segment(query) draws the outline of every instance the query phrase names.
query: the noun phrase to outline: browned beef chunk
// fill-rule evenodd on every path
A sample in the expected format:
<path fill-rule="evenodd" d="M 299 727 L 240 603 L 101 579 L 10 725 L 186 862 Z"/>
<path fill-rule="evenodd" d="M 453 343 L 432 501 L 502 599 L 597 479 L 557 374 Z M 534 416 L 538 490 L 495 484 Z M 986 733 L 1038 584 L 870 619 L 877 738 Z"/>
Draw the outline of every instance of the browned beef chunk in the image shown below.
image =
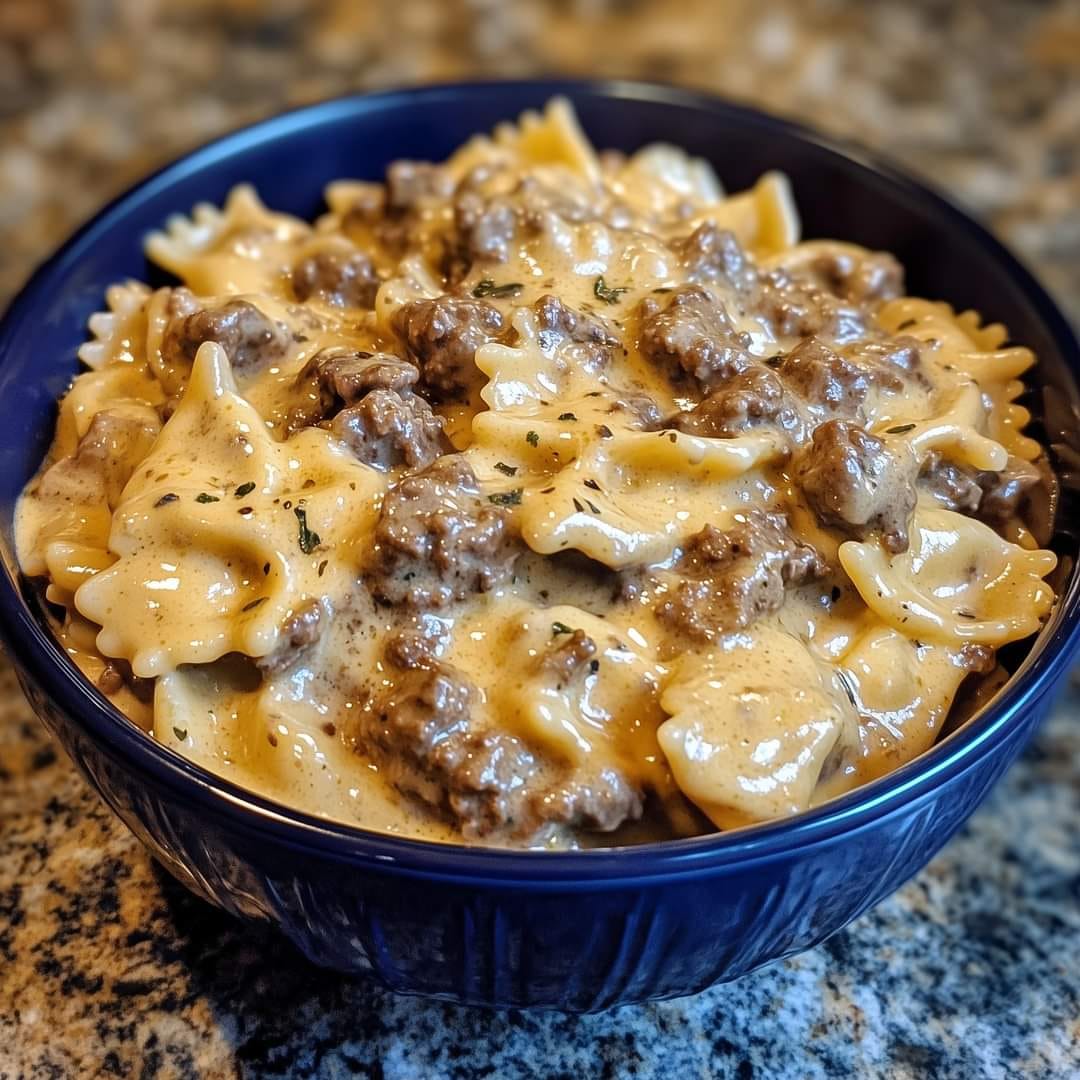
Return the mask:
<path fill-rule="evenodd" d="M 838 251 L 819 256 L 812 264 L 812 269 L 818 278 L 832 294 L 844 300 L 858 304 L 872 303 L 901 296 L 903 289 L 903 269 L 895 257 L 886 252 L 870 252 L 860 254 Z"/>
<path fill-rule="evenodd" d="M 403 394 L 389 389 L 372 389 L 355 404 L 348 406 L 335 416 L 331 424 L 331 432 L 348 445 L 358 459 L 382 469 L 388 469 L 403 465 L 410 469 L 422 469 L 431 464 L 443 451 L 443 420 L 434 414 L 426 401 L 407 391 Z"/>
<path fill-rule="evenodd" d="M 402 479 L 386 494 L 375 534 L 375 561 L 369 572 L 369 584 L 375 595 L 385 602 L 420 608 L 440 607 L 475 592 L 490 591 L 509 575 L 519 550 L 508 533 L 509 512 L 480 496 L 472 469 L 461 455 L 449 455 L 440 459 L 426 471 Z"/>
<path fill-rule="evenodd" d="M 354 351 L 331 347 L 319 351 L 306 363 L 293 384 L 294 399 L 298 402 L 289 412 L 285 427 L 287 436 L 333 417 L 344 406 L 354 405 L 372 390 L 389 390 L 406 397 L 419 378 L 419 370 L 413 365 L 392 354 Z"/>
<path fill-rule="evenodd" d="M 572 363 L 591 370 L 599 370 L 609 361 L 612 349 L 619 344 L 618 339 L 610 333 L 599 319 L 575 311 L 554 295 L 546 294 L 538 299 L 533 306 L 541 347 L 548 351 L 568 343 L 574 347 L 568 351 Z"/>
<path fill-rule="evenodd" d="M 531 832 L 528 805 L 530 781 L 538 769 L 534 756 L 521 740 L 505 732 L 476 729 L 472 714 L 480 694 L 466 678 L 447 664 L 431 661 L 403 672 L 377 702 L 360 733 L 360 746 L 378 762 L 384 774 L 397 788 L 423 801 L 453 822 L 468 839 L 503 831 Z"/>
<path fill-rule="evenodd" d="M 380 280 L 369 257 L 362 252 L 346 253 L 335 251 L 322 251 L 301 259 L 293 268 L 291 279 L 294 293 L 298 300 L 305 301 L 314 296 L 326 302 L 343 307 L 373 308 Z"/>
<path fill-rule="evenodd" d="M 676 244 L 676 248 L 691 280 L 699 282 L 723 282 L 738 292 L 748 294 L 754 289 L 757 281 L 757 274 L 752 262 L 740 246 L 734 234 L 729 230 L 719 228 L 714 222 L 708 221 L 698 226 L 688 237 Z"/>
<path fill-rule="evenodd" d="M 725 382 L 691 410 L 679 414 L 673 422 L 674 426 L 688 433 L 710 437 L 736 437 L 760 425 L 771 424 L 783 432 L 792 432 L 800 427 L 801 421 L 797 408 L 778 377 L 762 365 L 754 364 Z"/>
<path fill-rule="evenodd" d="M 582 629 L 577 629 L 564 641 L 556 645 L 541 658 L 541 664 L 545 672 L 553 676 L 560 687 L 567 684 L 579 673 L 585 669 L 597 652 L 595 642 Z"/>
<path fill-rule="evenodd" d="M 783 514 L 755 509 L 725 532 L 709 525 L 688 540 L 676 568 L 677 582 L 657 607 L 657 615 L 676 632 L 696 640 L 710 640 L 719 634 L 744 627 L 763 615 L 776 610 L 783 604 L 785 587 L 802 584 L 826 572 L 825 564 L 816 550 L 794 537 Z"/>
<path fill-rule="evenodd" d="M 937 451 L 932 451 L 924 463 L 919 478 L 919 486 L 930 494 L 946 509 L 970 515 L 976 512 L 983 494 L 977 478 L 971 471 L 946 460 Z"/>
<path fill-rule="evenodd" d="M 783 360 L 777 369 L 784 382 L 810 405 L 823 407 L 828 411 L 851 415 L 855 414 L 868 395 L 871 384 L 870 376 L 863 368 L 842 356 L 818 339 L 811 336 L 794 348 Z"/>
<path fill-rule="evenodd" d="M 164 335 L 161 348 L 168 362 L 177 367 L 190 366 L 198 349 L 206 341 L 218 342 L 228 354 L 234 370 L 240 374 L 246 374 L 284 356 L 290 338 L 285 328 L 269 318 L 251 303 L 241 300 L 231 300 L 218 307 L 198 310 L 185 317 L 170 322 Z"/>
<path fill-rule="evenodd" d="M 319 639 L 324 628 L 323 610 L 318 600 L 311 600 L 291 615 L 280 628 L 277 642 L 271 652 L 265 656 L 255 659 L 256 666 L 265 674 L 276 675 L 288 670 L 302 658 Z"/>
<path fill-rule="evenodd" d="M 390 353 L 351 352 L 330 348 L 315 354 L 298 376 L 298 381 L 314 379 L 327 406 L 327 412 L 337 404 L 351 405 L 373 389 L 386 389 L 401 393 L 410 390 L 419 379 L 419 370 L 413 365 Z"/>
<path fill-rule="evenodd" d="M 641 814 L 642 798 L 640 792 L 614 769 L 581 767 L 564 770 L 554 783 L 549 782 L 550 766 L 541 773 L 543 764 L 525 742 L 507 732 L 482 726 L 475 717 L 480 694 L 460 672 L 433 657 L 429 648 L 416 646 L 416 634 L 404 634 L 405 645 L 391 641 L 386 656 L 402 672 L 376 702 L 360 731 L 359 746 L 379 762 L 383 772 L 399 789 L 423 801 L 450 820 L 468 838 L 483 838 L 498 834 L 527 838 L 552 825 L 608 831 Z M 557 647 L 555 669 L 579 665 L 584 646 L 579 642 Z"/>
<path fill-rule="evenodd" d="M 609 411 L 613 413 L 622 414 L 628 426 L 640 430 L 658 430 L 662 425 L 663 417 L 655 400 L 648 394 L 640 390 L 632 389 L 620 392 L 611 405 Z"/>
<path fill-rule="evenodd" d="M 513 202 L 506 196 L 486 198 L 475 190 L 465 189 L 456 194 L 454 202 L 454 218 L 458 239 L 457 247 L 467 266 L 477 261 L 500 263 L 506 261 L 516 231 L 517 217 Z"/>
<path fill-rule="evenodd" d="M 902 335 L 885 341 L 862 341 L 851 344 L 843 348 L 842 355 L 865 371 L 870 382 L 890 392 L 896 393 L 904 390 L 910 379 L 919 375 L 921 363 L 920 342 L 913 337 Z"/>
<path fill-rule="evenodd" d="M 415 300 L 404 305 L 394 316 L 394 327 L 419 367 L 423 386 L 441 399 L 459 397 L 471 383 L 474 370 L 474 359 L 477 348 L 500 337 L 505 331 L 504 319 L 498 309 L 485 301 L 444 297 L 428 300 Z"/>
<path fill-rule="evenodd" d="M 1004 524 L 1019 514 L 1024 501 L 1030 491 L 1043 480 L 1043 474 L 1036 465 L 1015 456 L 1010 455 L 1005 469 L 999 472 L 982 472 L 977 479 L 983 493 L 978 508 L 978 516 L 989 524 L 997 526 Z"/>
<path fill-rule="evenodd" d="M 706 387 L 730 378 L 750 365 L 749 340 L 746 335 L 737 332 L 725 308 L 700 286 L 690 285 L 677 288 L 663 301 L 648 297 L 640 306 L 641 322 L 640 349 L 654 363 L 671 368 L 677 376 L 690 376 Z"/>
<path fill-rule="evenodd" d="M 644 802 L 641 791 L 618 770 L 605 766 L 584 768 L 574 770 L 530 800 L 529 808 L 542 825 L 555 825 L 598 832 L 610 832 L 627 822 L 641 819 Z"/>
<path fill-rule="evenodd" d="M 811 442 L 796 464 L 795 474 L 809 504 L 823 524 L 835 526 L 859 538 L 880 530 L 884 546 L 893 553 L 904 552 L 908 546 L 908 524 L 916 503 L 914 458 L 892 452 L 884 442 L 855 424 L 833 419 L 815 429 Z"/>
<path fill-rule="evenodd" d="M 780 267 L 763 273 L 758 298 L 759 310 L 771 324 L 777 336 L 802 338 L 817 336 L 841 343 L 854 340 L 866 334 L 866 316 L 860 309 L 829 294 L 803 275 L 796 275 Z"/>
<path fill-rule="evenodd" d="M 42 476 L 38 490 L 41 494 L 83 503 L 99 501 L 115 508 L 126 485 L 140 461 L 149 453 L 161 427 L 150 412 L 145 418 L 107 409 L 96 413 L 72 456 L 56 461 Z"/>
<path fill-rule="evenodd" d="M 424 199 L 449 197 L 452 191 L 452 178 L 444 167 L 433 163 L 401 159 L 391 163 L 386 172 L 386 207 L 389 212 L 402 212 L 414 210 Z"/>

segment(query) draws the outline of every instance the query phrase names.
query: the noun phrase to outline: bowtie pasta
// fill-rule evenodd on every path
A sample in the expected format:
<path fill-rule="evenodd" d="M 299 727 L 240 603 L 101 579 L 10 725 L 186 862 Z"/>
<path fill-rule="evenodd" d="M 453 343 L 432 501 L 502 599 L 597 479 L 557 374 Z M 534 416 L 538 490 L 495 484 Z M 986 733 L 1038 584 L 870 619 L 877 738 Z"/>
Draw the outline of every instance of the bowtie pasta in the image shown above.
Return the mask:
<path fill-rule="evenodd" d="M 787 179 L 769 173 L 749 190 L 728 195 L 710 165 L 668 145 L 597 154 L 563 100 L 470 141 L 443 164 L 395 161 L 382 182 L 334 181 L 314 225 L 266 208 L 250 186 L 170 220 L 145 249 L 179 283 L 155 290 L 132 280 L 110 288 L 79 356 L 86 366 L 62 401 L 53 446 L 17 508 L 18 547 L 24 573 L 42 579 L 65 647 L 89 678 L 154 739 L 222 775 L 284 803 L 368 828 L 457 842 L 556 848 L 665 839 L 788 816 L 900 766 L 932 744 L 960 696 L 976 703 L 1006 679 L 995 650 L 1037 633 L 1055 603 L 1048 538 L 1056 487 L 1042 447 L 1026 435 L 1021 378 L 1035 357 L 973 313 L 906 296 L 895 258 L 838 241 L 804 241 Z"/>

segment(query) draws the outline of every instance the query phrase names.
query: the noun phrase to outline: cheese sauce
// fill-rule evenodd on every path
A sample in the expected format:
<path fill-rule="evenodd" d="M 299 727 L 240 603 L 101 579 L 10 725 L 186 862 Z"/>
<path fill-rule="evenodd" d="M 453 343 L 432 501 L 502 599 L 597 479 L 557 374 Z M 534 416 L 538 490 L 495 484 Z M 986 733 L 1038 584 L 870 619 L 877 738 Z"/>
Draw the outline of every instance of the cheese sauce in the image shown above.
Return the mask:
<path fill-rule="evenodd" d="M 1055 564 L 1024 521 L 1028 501 L 1053 483 L 1039 445 L 1025 436 L 1020 377 L 1035 358 L 973 314 L 902 295 L 901 269 L 890 256 L 834 241 L 800 242 L 794 201 L 783 176 L 768 174 L 750 191 L 726 196 L 709 165 L 668 146 L 598 156 L 563 101 L 472 141 L 442 165 L 395 162 L 384 185 L 340 180 L 327 188 L 328 213 L 313 225 L 267 210 L 249 187 L 236 188 L 222 209 L 202 205 L 148 240 L 148 255 L 183 284 L 153 291 L 134 281 L 112 287 L 80 354 L 86 366 L 63 401 L 52 451 L 17 507 L 17 543 L 24 573 L 43 579 L 70 657 L 150 736 L 213 771 L 283 803 L 363 827 L 438 840 L 547 847 L 634 842 L 739 826 L 795 813 L 897 767 L 933 744 L 962 682 L 974 674 L 1000 682 L 993 650 L 1037 631 L 1055 599 L 1044 579 Z"/>

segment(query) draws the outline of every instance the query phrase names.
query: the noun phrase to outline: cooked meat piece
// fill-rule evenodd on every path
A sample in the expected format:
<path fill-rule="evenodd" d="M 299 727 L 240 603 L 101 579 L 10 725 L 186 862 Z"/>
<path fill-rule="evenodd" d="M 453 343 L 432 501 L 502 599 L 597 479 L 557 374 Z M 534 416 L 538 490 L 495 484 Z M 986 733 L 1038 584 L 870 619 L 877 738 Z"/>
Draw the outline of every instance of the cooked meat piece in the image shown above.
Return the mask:
<path fill-rule="evenodd" d="M 286 437 L 304 428 L 312 426 L 332 417 L 344 406 L 353 405 L 373 390 L 390 390 L 406 396 L 419 377 L 419 370 L 413 365 L 392 354 L 349 350 L 331 347 L 319 351 L 305 364 L 293 383 L 294 400 L 298 402 L 289 412 L 285 425 Z"/>
<path fill-rule="evenodd" d="M 480 693 L 464 676 L 449 665 L 429 658 L 410 662 L 363 721 L 357 747 L 375 758 L 384 774 L 399 789 L 423 801 L 454 823 L 467 838 L 485 838 L 500 833 L 525 839 L 548 827 L 557 826 L 609 831 L 642 814 L 642 794 L 613 768 L 571 768 L 549 785 L 538 774 L 544 766 L 523 741 L 506 732 L 482 727 L 475 718 Z M 386 658 L 396 664 L 390 651 Z"/>
<path fill-rule="evenodd" d="M 700 286 L 688 285 L 674 290 L 664 303 L 649 297 L 641 303 L 641 352 L 655 363 L 674 368 L 675 375 L 688 375 L 706 386 L 712 386 L 746 369 L 751 363 L 748 335 L 737 332 L 725 308 Z"/>
<path fill-rule="evenodd" d="M 851 344 L 843 348 L 842 355 L 865 370 L 870 381 L 890 392 L 900 392 L 905 389 L 908 379 L 918 374 L 921 363 L 920 342 L 907 334 L 883 341 L 862 341 Z"/>
<path fill-rule="evenodd" d="M 218 307 L 198 310 L 187 316 L 170 322 L 164 335 L 161 347 L 162 353 L 173 366 L 190 366 L 199 347 L 207 341 L 214 341 L 221 345 L 229 356 L 233 369 L 240 374 L 246 374 L 285 355 L 290 337 L 285 327 L 273 321 L 252 304 L 243 300 L 231 300 Z"/>
<path fill-rule="evenodd" d="M 490 591 L 509 575 L 519 550 L 508 533 L 509 512 L 480 496 L 472 469 L 461 455 L 450 455 L 440 458 L 424 472 L 405 477 L 386 493 L 375 534 L 375 562 L 368 575 L 373 594 L 389 604 L 403 604 L 416 608 L 438 608 L 472 593 Z"/>
<path fill-rule="evenodd" d="M 1021 507 L 1029 492 L 1043 480 L 1043 474 L 1035 464 L 1010 455 L 1005 469 L 1000 472 L 984 472 L 978 475 L 978 483 L 983 493 L 978 508 L 978 517 L 993 525 L 1002 525 L 1018 515 Z"/>
<path fill-rule="evenodd" d="M 772 325 L 777 337 L 804 338 L 814 335 L 840 343 L 854 340 L 866 334 L 866 316 L 858 308 L 838 300 L 801 275 L 796 275 L 782 268 L 767 271 L 760 276 L 761 285 L 758 296 L 760 310 Z"/>
<path fill-rule="evenodd" d="M 412 470 L 426 468 L 443 452 L 443 420 L 434 414 L 426 401 L 406 391 L 404 395 L 389 389 L 373 389 L 358 402 L 345 408 L 334 417 L 330 430 L 339 439 L 346 443 L 358 459 L 384 470 L 403 465 Z"/>
<path fill-rule="evenodd" d="M 762 615 L 778 609 L 783 603 L 786 586 L 800 585 L 825 573 L 826 565 L 817 551 L 791 534 L 785 515 L 753 509 L 726 532 L 709 525 L 688 540 L 676 568 L 676 584 L 656 607 L 657 616 L 679 634 L 698 640 L 710 640 L 719 634 L 747 626 Z"/>
<path fill-rule="evenodd" d="M 837 353 L 817 338 L 811 337 L 799 344 L 784 358 L 777 371 L 784 381 L 811 406 L 823 406 L 829 411 L 851 415 L 855 414 L 870 392 L 871 379 L 865 370 Z"/>
<path fill-rule="evenodd" d="M 529 809 L 542 825 L 556 825 L 599 832 L 611 832 L 628 821 L 638 820 L 642 815 L 644 803 L 642 792 L 621 773 L 611 767 L 601 767 L 588 770 L 581 768 L 573 770 L 565 779 L 534 795 L 529 801 Z"/>
<path fill-rule="evenodd" d="M 582 629 L 575 629 L 569 638 L 553 647 L 541 657 L 540 663 L 544 671 L 554 676 L 560 687 L 564 685 L 589 664 L 590 660 L 595 656 L 597 649 L 595 642 Z"/>
<path fill-rule="evenodd" d="M 928 492 L 946 509 L 970 515 L 976 512 L 983 493 L 976 476 L 971 471 L 946 460 L 937 451 L 931 451 L 923 465 L 918 481 L 919 487 Z"/>
<path fill-rule="evenodd" d="M 793 432 L 800 426 L 801 420 L 795 404 L 778 377 L 762 365 L 754 364 L 725 382 L 691 410 L 678 414 L 672 424 L 679 429 L 692 434 L 710 437 L 736 437 L 755 427 L 770 423 L 783 432 Z"/>
<path fill-rule="evenodd" d="M 914 458 L 909 454 L 900 455 L 890 450 L 884 442 L 857 425 L 846 421 L 831 420 L 815 428 L 810 445 L 805 449 L 795 467 L 796 480 L 801 486 L 808 502 L 822 524 L 836 526 L 859 538 L 880 530 L 884 545 L 892 553 L 904 552 L 908 546 L 908 524 L 916 502 Z"/>
<path fill-rule="evenodd" d="M 444 166 L 426 162 L 403 160 L 392 161 L 386 172 L 386 209 L 391 212 L 404 212 L 414 210 L 421 201 L 431 198 L 448 198 L 452 191 L 452 177 Z"/>
<path fill-rule="evenodd" d="M 506 196 L 485 197 L 475 190 L 467 189 L 459 191 L 454 200 L 454 218 L 458 241 L 457 247 L 468 265 L 476 261 L 505 262 L 516 231 L 517 217 L 513 202 Z"/>
<path fill-rule="evenodd" d="M 310 359 L 297 378 L 298 383 L 314 379 L 319 387 L 328 411 L 337 404 L 351 405 L 374 389 L 392 390 L 400 393 L 412 389 L 420 376 L 416 366 L 388 353 L 351 352 L 330 348 L 322 350 Z"/>
<path fill-rule="evenodd" d="M 837 297 L 858 304 L 866 304 L 894 298 L 903 293 L 903 269 L 895 257 L 886 252 L 869 252 L 859 255 L 845 251 L 837 251 L 819 257 L 812 263 L 812 269 L 825 286 Z"/>
<path fill-rule="evenodd" d="M 757 283 L 757 273 L 752 262 L 740 246 L 734 234 L 729 230 L 719 228 L 713 221 L 706 221 L 700 225 L 687 237 L 675 245 L 690 279 L 697 282 L 721 281 L 740 293 L 749 294 Z"/>
<path fill-rule="evenodd" d="M 480 346 L 497 339 L 505 332 L 504 318 L 497 308 L 484 301 L 443 296 L 432 300 L 422 299 L 406 303 L 394 316 L 393 325 L 420 369 L 423 386 L 440 398 L 453 398 L 465 391 L 472 380 L 475 352 Z"/>
<path fill-rule="evenodd" d="M 361 252 L 348 254 L 336 251 L 322 251 L 302 259 L 294 266 L 291 277 L 294 294 L 298 300 L 305 301 L 314 296 L 337 306 L 369 309 L 373 307 L 380 280 L 369 257 Z"/>
<path fill-rule="evenodd" d="M 324 627 L 323 610 L 318 600 L 311 600 L 287 618 L 279 630 L 277 642 L 271 652 L 255 660 L 256 666 L 265 674 L 273 676 L 282 673 L 296 664 L 319 639 Z"/>
<path fill-rule="evenodd" d="M 598 370 L 608 363 L 611 354 L 610 350 L 619 345 L 619 340 L 611 334 L 600 320 L 575 311 L 554 295 L 546 294 L 538 299 L 533 306 L 541 347 L 546 350 L 554 350 L 566 342 L 576 346 L 571 352 L 571 360 L 584 369 Z"/>
<path fill-rule="evenodd" d="M 657 430 L 662 426 L 663 416 L 656 401 L 644 391 L 636 390 L 621 391 L 611 405 L 608 411 L 626 415 L 630 427 L 640 430 Z"/>
<path fill-rule="evenodd" d="M 435 648 L 436 642 L 430 634 L 417 629 L 400 630 L 388 639 L 385 648 L 385 654 L 388 661 L 396 667 L 406 670 L 429 666 L 436 660 Z"/>
<path fill-rule="evenodd" d="M 100 501 L 115 509 L 124 488 L 138 465 L 150 451 L 160 430 L 156 415 L 148 408 L 133 415 L 119 410 L 106 409 L 95 414 L 86 432 L 79 441 L 74 454 L 55 463 L 42 476 L 38 491 L 43 495 L 59 496 L 81 503 Z"/>
<path fill-rule="evenodd" d="M 985 645 L 966 643 L 960 650 L 956 660 L 959 664 L 970 672 L 985 675 L 994 670 L 996 666 L 996 654 L 994 649 Z"/>
<path fill-rule="evenodd" d="M 383 773 L 396 787 L 428 804 L 451 820 L 467 838 L 483 837 L 502 830 L 529 829 L 526 791 L 537 768 L 534 756 L 521 740 L 507 733 L 475 729 L 472 713 L 480 694 L 466 678 L 447 664 L 436 661 L 406 670 L 382 696 L 363 723 L 359 746 L 378 763 Z"/>

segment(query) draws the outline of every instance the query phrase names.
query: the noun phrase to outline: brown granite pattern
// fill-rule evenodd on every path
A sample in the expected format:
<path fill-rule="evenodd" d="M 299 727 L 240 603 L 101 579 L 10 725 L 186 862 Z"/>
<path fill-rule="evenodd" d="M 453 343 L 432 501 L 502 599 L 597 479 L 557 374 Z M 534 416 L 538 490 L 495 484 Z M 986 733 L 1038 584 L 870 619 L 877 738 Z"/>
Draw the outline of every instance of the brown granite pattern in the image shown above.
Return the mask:
<path fill-rule="evenodd" d="M 0 1077 L 445 1076 L 804 1076 L 974 1077 L 1080 1075 L 1080 737 L 1075 720 L 1080 702 L 1069 697 L 970 827 L 917 880 L 820 950 L 692 999 L 589 1018 L 485 1014 L 388 996 L 370 985 L 316 973 L 268 928 L 242 926 L 188 896 L 162 874 L 90 794 L 30 715 L 5 664 L 0 661 Z M 1080 2 L 987 3 L 700 0 L 565 0 L 561 2 L 260 0 L 0 0 L 0 297 L 6 297 L 73 225 L 151 168 L 219 132 L 286 107 L 348 90 L 435 78 L 563 72 L 664 78 L 718 90 L 885 149 L 977 210 L 1030 261 L 1075 317 L 1080 319 Z"/>

